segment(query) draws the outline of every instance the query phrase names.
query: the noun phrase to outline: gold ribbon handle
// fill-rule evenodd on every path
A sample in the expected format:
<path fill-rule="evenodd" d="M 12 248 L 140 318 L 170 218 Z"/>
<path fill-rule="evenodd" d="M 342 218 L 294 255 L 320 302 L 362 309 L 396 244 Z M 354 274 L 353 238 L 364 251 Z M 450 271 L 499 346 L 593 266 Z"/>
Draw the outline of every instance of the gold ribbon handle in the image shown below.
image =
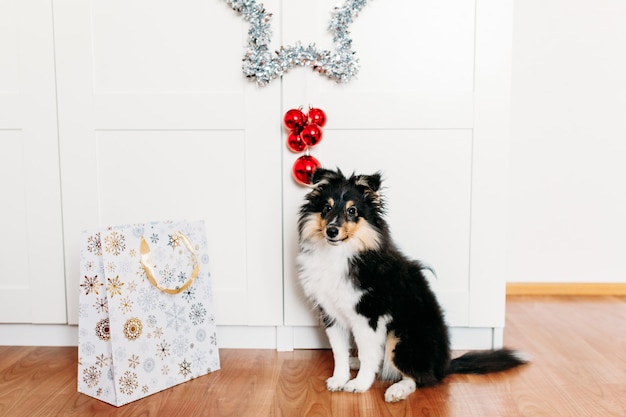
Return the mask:
<path fill-rule="evenodd" d="M 183 291 L 191 285 L 198 276 L 200 267 L 197 258 L 197 254 L 188 238 L 181 232 L 178 232 L 177 235 L 182 241 L 191 254 L 194 266 L 194 268 L 189 279 L 179 288 L 172 289 L 159 285 L 155 277 L 156 275 L 152 259 L 150 247 L 144 237 L 141 238 L 140 247 L 140 262 L 143 267 L 149 282 L 156 288 L 163 292 L 170 294 L 177 294 Z"/>

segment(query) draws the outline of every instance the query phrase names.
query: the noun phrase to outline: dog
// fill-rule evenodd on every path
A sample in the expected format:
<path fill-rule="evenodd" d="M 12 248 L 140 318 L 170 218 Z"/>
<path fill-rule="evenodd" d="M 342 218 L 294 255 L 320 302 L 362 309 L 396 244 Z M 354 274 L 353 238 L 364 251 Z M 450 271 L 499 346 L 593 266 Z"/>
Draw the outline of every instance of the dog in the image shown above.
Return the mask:
<path fill-rule="evenodd" d="M 417 388 L 439 384 L 449 374 L 475 373 L 480 374 L 503 371 L 528 362 L 521 353 L 508 349 L 470 352 L 451 360 L 450 341 L 442 310 L 425 277 L 426 265 L 408 258 L 394 245 L 384 215 L 384 203 L 381 193 L 381 174 L 344 176 L 342 172 L 319 168 L 314 173 L 310 191 L 305 197 L 298 217 L 299 250 L 297 261 L 299 279 L 305 294 L 320 311 L 334 358 L 334 372 L 326 381 L 328 391 L 366 392 L 378 377 L 395 382 L 385 391 L 385 401 L 393 402 L 405 399 Z M 350 369 L 354 358 L 350 358 L 351 334 L 357 347 L 359 368 L 355 378 L 351 379 Z"/>

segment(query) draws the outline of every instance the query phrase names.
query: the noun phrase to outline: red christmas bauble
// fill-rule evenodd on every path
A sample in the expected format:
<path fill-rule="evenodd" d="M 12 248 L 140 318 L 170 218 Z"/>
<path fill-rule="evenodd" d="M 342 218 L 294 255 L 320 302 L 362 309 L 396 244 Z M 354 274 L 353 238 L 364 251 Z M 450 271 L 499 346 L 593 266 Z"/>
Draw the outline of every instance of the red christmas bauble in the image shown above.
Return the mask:
<path fill-rule="evenodd" d="M 300 136 L 304 143 L 309 146 L 314 146 L 319 143 L 322 139 L 323 135 L 322 129 L 317 125 L 312 123 L 308 123 L 301 129 Z"/>
<path fill-rule="evenodd" d="M 317 108 L 310 108 L 307 115 L 308 122 L 311 123 L 318 125 L 320 127 L 324 127 L 326 124 L 327 119 L 326 116 L 325 112 L 321 109 Z"/>
<path fill-rule="evenodd" d="M 309 155 L 303 155 L 296 160 L 293 166 L 292 173 L 295 180 L 299 183 L 305 185 L 311 185 L 313 176 L 317 168 L 321 167 L 321 163 L 315 158 Z"/>
<path fill-rule="evenodd" d="M 290 150 L 294 152 L 301 152 L 303 151 L 307 148 L 307 144 L 303 141 L 299 134 L 292 130 L 289 134 L 287 138 L 287 145 Z"/>
<path fill-rule="evenodd" d="M 285 126 L 288 130 L 298 131 L 306 124 L 307 120 L 307 116 L 299 109 L 290 109 L 285 113 L 283 121 Z"/>

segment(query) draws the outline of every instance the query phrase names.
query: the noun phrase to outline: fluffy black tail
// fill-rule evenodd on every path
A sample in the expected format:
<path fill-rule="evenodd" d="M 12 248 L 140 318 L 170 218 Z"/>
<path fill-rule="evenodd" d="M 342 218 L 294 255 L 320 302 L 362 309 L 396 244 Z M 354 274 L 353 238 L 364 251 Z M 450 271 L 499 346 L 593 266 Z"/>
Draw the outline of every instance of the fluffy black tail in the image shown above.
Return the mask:
<path fill-rule="evenodd" d="M 503 371 L 507 370 L 526 363 L 529 361 L 522 353 L 506 348 L 492 351 L 472 351 L 452 360 L 448 369 L 447 374 L 484 374 Z"/>

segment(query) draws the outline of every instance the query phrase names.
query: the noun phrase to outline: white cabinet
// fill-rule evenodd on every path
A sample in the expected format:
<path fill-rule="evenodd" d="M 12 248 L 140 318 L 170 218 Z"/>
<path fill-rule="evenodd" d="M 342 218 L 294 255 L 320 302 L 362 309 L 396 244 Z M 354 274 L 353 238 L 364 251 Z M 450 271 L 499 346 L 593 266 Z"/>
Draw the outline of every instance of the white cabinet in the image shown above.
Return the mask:
<path fill-rule="evenodd" d="M 0 196 L 0 228 L 2 235 L 0 242 L 0 323 L 65 323 L 67 319 L 64 293 L 63 248 L 55 92 L 51 2 L 37 0 L 28 2 L 8 1 L 0 2 Z"/>
<path fill-rule="evenodd" d="M 453 327 L 453 344 L 457 347 L 488 347 L 501 343 L 501 329 L 504 323 L 503 235 L 510 79 L 511 2 L 477 0 L 476 4 L 462 0 L 409 2 L 408 1 L 369 2 L 349 29 L 362 66 L 356 80 L 340 86 L 322 78 L 302 71 L 295 71 L 283 80 L 283 112 L 292 107 L 313 105 L 326 111 L 328 118 L 323 141 L 310 151 L 326 167 L 367 174 L 382 170 L 388 206 L 388 219 L 394 236 L 405 253 L 434 265 L 439 276 L 432 284 L 444 308 L 448 324 Z M 295 227 L 298 207 L 306 190 L 289 180 L 291 166 L 298 155 L 285 151 L 283 156 L 285 240 L 285 324 L 294 327 L 294 346 L 308 347 L 317 343 L 300 327 L 318 325 L 318 319 L 302 296 L 297 282 L 294 262 L 297 238 Z M 312 3 L 299 0 L 284 4 L 284 12 L 292 15 L 283 22 L 283 38 L 289 43 L 299 39 L 333 49 L 325 23 L 334 4 L 331 0 Z M 293 18 L 296 12 L 306 8 L 308 18 L 304 21 Z"/>
<path fill-rule="evenodd" d="M 315 347 L 321 343 L 315 314 L 301 295 L 294 269 L 297 212 L 306 190 L 291 179 L 291 167 L 298 155 L 286 149 L 282 117 L 288 108 L 312 105 L 326 110 L 329 119 L 323 141 L 311 151 L 325 166 L 363 173 L 383 171 L 391 231 L 405 253 L 434 265 L 439 277 L 432 284 L 444 306 L 456 348 L 486 347 L 499 344 L 504 318 L 504 199 L 508 130 L 512 1 L 494 0 L 369 1 L 349 29 L 361 65 L 357 78 L 340 85 L 306 68 L 297 68 L 262 88 L 242 76 L 241 65 L 249 24 L 223 1 L 188 0 L 181 2 L 56 0 L 51 4 L 33 0 L 32 8 L 19 2 L 3 2 L 0 11 L 0 174 L 4 202 L 0 225 L 13 239 L 0 242 L 3 270 L 0 276 L 0 322 L 78 322 L 79 238 L 82 229 L 164 219 L 203 219 L 207 222 L 218 322 L 227 336 L 239 327 L 249 340 L 240 346 L 254 346 L 260 337 L 264 347 Z M 314 43 L 319 48 L 334 50 L 328 24 L 335 0 L 265 0 L 262 5 L 272 13 L 272 46 Z"/>

